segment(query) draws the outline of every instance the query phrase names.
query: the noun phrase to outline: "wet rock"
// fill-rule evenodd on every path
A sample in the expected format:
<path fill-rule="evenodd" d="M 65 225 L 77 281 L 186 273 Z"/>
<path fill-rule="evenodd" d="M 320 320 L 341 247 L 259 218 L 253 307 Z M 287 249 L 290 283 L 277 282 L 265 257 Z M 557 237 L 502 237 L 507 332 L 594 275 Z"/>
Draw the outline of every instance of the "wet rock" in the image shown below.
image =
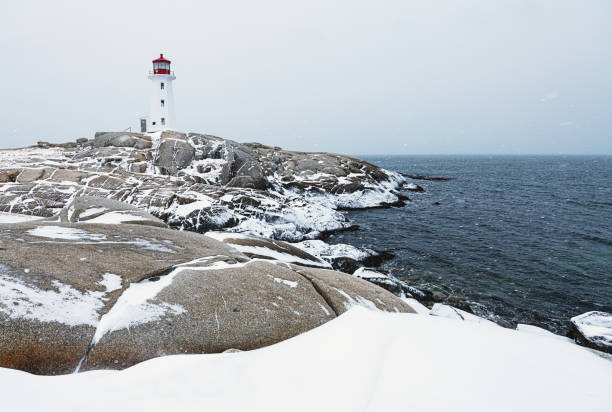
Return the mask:
<path fill-rule="evenodd" d="M 441 292 L 437 291 L 433 291 L 432 293 L 432 297 L 435 303 L 436 302 L 441 302 L 445 300 L 446 299 L 446 295 Z"/>
<path fill-rule="evenodd" d="M 355 259 L 348 257 L 335 257 L 330 259 L 331 263 L 333 269 L 346 273 L 353 273 L 362 267 L 361 263 Z"/>

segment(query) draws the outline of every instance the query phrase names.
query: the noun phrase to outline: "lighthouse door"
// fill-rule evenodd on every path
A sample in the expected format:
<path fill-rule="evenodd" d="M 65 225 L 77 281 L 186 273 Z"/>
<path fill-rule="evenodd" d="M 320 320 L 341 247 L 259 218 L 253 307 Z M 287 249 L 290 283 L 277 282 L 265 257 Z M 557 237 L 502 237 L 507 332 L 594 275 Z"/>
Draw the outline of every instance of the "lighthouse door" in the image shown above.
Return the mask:
<path fill-rule="evenodd" d="M 146 119 L 140 119 L 140 128 L 142 133 L 143 131 L 143 133 L 147 131 L 146 128 Z"/>

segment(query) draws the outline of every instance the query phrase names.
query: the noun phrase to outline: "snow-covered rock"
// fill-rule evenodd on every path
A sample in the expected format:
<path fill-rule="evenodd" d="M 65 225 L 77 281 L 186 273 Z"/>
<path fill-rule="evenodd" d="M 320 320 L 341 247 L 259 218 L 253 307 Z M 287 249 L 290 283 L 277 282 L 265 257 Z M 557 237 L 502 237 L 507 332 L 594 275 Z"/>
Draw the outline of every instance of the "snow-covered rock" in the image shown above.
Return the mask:
<path fill-rule="evenodd" d="M 426 299 L 426 293 L 409 285 L 392 275 L 379 272 L 368 268 L 363 267 L 356 270 L 353 274 L 353 276 L 364 279 L 381 287 L 391 292 L 400 297 L 413 297 L 421 299 Z"/>
<path fill-rule="evenodd" d="M 72 223 L 81 222 L 104 224 L 137 224 L 161 227 L 167 227 L 164 222 L 143 210 L 126 203 L 111 199 L 88 196 L 77 196 L 70 201 L 60 212 L 57 217 L 59 221 Z"/>
<path fill-rule="evenodd" d="M 333 271 L 309 272 L 310 268 L 294 265 L 288 262 L 311 266 L 326 264 L 283 242 L 237 234 L 228 234 L 226 239 L 234 242 L 222 242 L 200 234 L 145 225 L 89 223 L 95 219 L 75 223 L 35 221 L 0 225 L 0 366 L 15 368 L 39 374 L 56 374 L 72 372 L 78 367 L 82 370 L 124 368 L 153 357 L 181 353 L 217 353 L 231 348 L 247 350 L 273 344 L 323 324 L 352 306 L 361 305 L 384 311 L 414 312 L 412 307 L 387 291 L 350 275 Z M 99 203 L 87 203 L 79 215 L 100 213 L 91 209 Z"/>
<path fill-rule="evenodd" d="M 321 240 L 316 239 L 314 240 L 307 240 L 293 244 L 297 247 L 328 262 L 334 269 L 342 271 L 346 273 L 352 273 L 361 267 L 366 266 L 376 267 L 382 264 L 384 260 L 391 259 L 394 255 L 387 252 L 381 252 L 366 248 L 359 248 L 346 244 L 329 244 Z"/>
<path fill-rule="evenodd" d="M 608 412 L 612 403 L 612 363 L 576 345 L 554 339 L 546 339 L 504 328 L 493 328 L 478 324 L 428 316 L 383 313 L 354 308 L 320 327 L 275 345 L 258 350 L 223 354 L 167 356 L 147 361 L 122 371 L 97 371 L 54 377 L 41 377 L 10 369 L 0 369 L 3 409 L 26 411 L 108 411 L 146 410 L 151 411 L 289 411 L 382 412 L 402 410 L 476 412 L 553 411 L 560 412 L 571 411 Z"/>
<path fill-rule="evenodd" d="M 11 223 L 18 223 L 36 220 L 40 220 L 41 218 L 37 216 L 27 215 L 12 213 L 0 212 L 0 224 Z"/>
<path fill-rule="evenodd" d="M 144 210 L 165 221 L 170 227 L 203 232 L 214 230 L 229 230 L 289 241 L 313 240 L 325 233 L 350 228 L 351 224 L 340 210 L 346 208 L 376 207 L 401 203 L 400 189 L 405 180 L 402 176 L 357 159 L 334 154 L 293 152 L 257 144 L 243 144 L 213 136 L 193 133 L 166 132 L 151 134 L 127 133 L 100 133 L 93 142 L 58 145 L 42 143 L 37 147 L 0 151 L 0 211 L 47 217 L 54 216 L 76 196 L 93 196 L 123 201 Z"/>
<path fill-rule="evenodd" d="M 493 322 L 457 308 L 439 303 L 435 303 L 429 313 L 432 316 L 441 317 L 469 322 L 498 327 L 498 325 Z"/>
<path fill-rule="evenodd" d="M 612 313 L 597 311 L 591 311 L 572 318 L 571 319 L 572 328 L 569 335 L 580 344 L 608 353 L 612 353 Z"/>
<path fill-rule="evenodd" d="M 327 268 L 331 268 L 330 264 L 318 257 L 314 256 L 295 246 L 286 242 L 249 235 L 245 234 L 229 232 L 216 232 L 212 231 L 205 234 L 205 235 L 229 245 L 248 256 L 252 258 L 258 258 L 269 259 L 289 263 L 293 263 L 308 266 Z"/>

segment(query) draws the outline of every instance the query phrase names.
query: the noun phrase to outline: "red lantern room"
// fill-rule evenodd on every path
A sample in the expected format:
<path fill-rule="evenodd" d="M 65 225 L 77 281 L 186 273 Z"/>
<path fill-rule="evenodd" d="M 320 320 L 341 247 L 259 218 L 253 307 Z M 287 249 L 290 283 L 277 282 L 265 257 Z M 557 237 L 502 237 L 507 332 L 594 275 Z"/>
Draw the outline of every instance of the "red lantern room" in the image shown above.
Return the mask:
<path fill-rule="evenodd" d="M 168 60 L 163 57 L 163 54 L 160 54 L 160 57 L 152 61 L 153 62 L 153 66 L 154 74 L 171 74 L 170 67 L 170 63 L 172 62 Z"/>

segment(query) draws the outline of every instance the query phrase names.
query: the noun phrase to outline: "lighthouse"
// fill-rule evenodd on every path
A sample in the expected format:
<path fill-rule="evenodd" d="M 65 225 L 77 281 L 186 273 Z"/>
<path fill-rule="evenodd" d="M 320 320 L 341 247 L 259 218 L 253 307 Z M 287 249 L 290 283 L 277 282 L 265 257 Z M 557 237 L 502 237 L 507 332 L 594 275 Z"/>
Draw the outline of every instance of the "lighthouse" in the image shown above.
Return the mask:
<path fill-rule="evenodd" d="M 149 117 L 141 118 L 141 132 L 155 132 L 169 129 L 174 126 L 174 101 L 172 83 L 175 77 L 170 67 L 171 61 L 165 58 L 161 53 L 160 57 L 152 61 L 153 65 L 153 70 L 149 72 L 148 78 L 152 83 Z"/>

